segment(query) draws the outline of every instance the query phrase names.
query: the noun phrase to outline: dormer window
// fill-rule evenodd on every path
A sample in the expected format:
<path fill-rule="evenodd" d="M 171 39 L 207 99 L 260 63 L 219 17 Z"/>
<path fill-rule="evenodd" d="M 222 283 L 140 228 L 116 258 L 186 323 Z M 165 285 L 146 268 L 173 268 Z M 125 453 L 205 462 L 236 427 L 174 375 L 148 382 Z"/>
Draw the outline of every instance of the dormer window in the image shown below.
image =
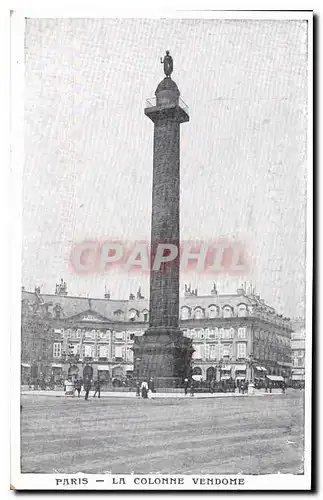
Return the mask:
<path fill-rule="evenodd" d="M 195 319 L 202 319 L 204 315 L 203 312 L 202 308 L 196 308 L 195 310 L 194 317 L 195 315 Z"/>
<path fill-rule="evenodd" d="M 135 321 L 138 315 L 138 311 L 133 309 L 134 310 L 130 310 L 129 315 L 129 320 L 131 321 Z"/>
<path fill-rule="evenodd" d="M 238 315 L 239 317 L 243 317 L 247 316 L 247 306 L 244 304 L 240 304 L 238 307 Z"/>
<path fill-rule="evenodd" d="M 184 306 L 184 307 L 181 308 L 181 319 L 184 320 L 188 320 L 190 317 L 190 308 Z"/>
<path fill-rule="evenodd" d="M 54 308 L 55 318 L 56 319 L 61 319 L 62 315 L 62 309 L 60 305 L 58 304 L 56 304 Z"/>
<path fill-rule="evenodd" d="M 228 317 L 232 317 L 233 316 L 233 312 L 231 307 L 229 306 L 224 306 L 223 309 L 223 317 L 228 318 Z"/>
<path fill-rule="evenodd" d="M 219 312 L 218 307 L 214 305 L 210 305 L 208 309 L 208 317 L 211 318 L 215 318 L 219 316 Z"/>
<path fill-rule="evenodd" d="M 146 309 L 145 308 L 142 312 L 142 315 L 144 322 L 147 322 L 149 318 L 149 311 Z"/>

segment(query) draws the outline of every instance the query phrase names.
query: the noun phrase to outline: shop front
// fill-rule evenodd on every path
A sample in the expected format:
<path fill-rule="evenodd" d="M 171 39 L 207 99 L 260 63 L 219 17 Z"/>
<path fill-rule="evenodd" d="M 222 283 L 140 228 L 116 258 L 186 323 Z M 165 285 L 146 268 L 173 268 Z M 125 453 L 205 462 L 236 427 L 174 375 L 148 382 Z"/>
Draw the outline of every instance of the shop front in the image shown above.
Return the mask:
<path fill-rule="evenodd" d="M 27 363 L 21 363 L 21 384 L 24 385 L 29 385 L 31 380 L 31 365 Z"/>

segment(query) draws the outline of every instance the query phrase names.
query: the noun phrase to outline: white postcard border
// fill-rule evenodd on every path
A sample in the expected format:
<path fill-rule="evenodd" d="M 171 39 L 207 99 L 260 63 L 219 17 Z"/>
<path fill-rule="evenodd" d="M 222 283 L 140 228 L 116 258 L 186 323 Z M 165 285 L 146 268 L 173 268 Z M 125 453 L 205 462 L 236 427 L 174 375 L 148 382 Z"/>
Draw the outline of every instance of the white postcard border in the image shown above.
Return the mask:
<path fill-rule="evenodd" d="M 15 221 L 10 240 L 11 259 L 10 263 L 11 279 L 10 297 L 11 323 L 11 367 L 10 371 L 11 387 L 11 488 L 19 490 L 174 490 L 269 490 L 307 490 L 311 489 L 312 381 L 312 291 L 313 267 L 313 132 L 313 91 L 312 87 L 313 77 L 313 19 L 311 11 L 253 11 L 203 11 L 167 10 L 109 9 L 97 4 L 81 5 L 77 8 L 68 1 L 60 4 L 56 2 L 57 7 L 44 7 L 43 2 L 33 2 L 32 6 L 24 6 L 18 1 L 19 8 L 12 13 L 11 32 L 11 164 L 12 170 L 10 190 L 11 210 L 11 218 Z M 308 163 L 307 202 L 306 283 L 306 320 L 305 425 L 304 474 L 232 475 L 149 475 L 71 474 L 29 474 L 20 472 L 20 392 L 21 294 L 21 270 L 20 266 L 22 245 L 22 177 L 24 158 L 24 21 L 25 17 L 90 17 L 162 18 L 223 19 L 294 19 L 308 20 L 308 142 L 307 159 Z M 158 480 L 171 477 L 177 480 L 177 484 L 159 485 Z M 207 479 L 212 480 L 214 484 L 203 484 Z M 73 484 L 66 484 L 66 480 L 73 480 Z"/>

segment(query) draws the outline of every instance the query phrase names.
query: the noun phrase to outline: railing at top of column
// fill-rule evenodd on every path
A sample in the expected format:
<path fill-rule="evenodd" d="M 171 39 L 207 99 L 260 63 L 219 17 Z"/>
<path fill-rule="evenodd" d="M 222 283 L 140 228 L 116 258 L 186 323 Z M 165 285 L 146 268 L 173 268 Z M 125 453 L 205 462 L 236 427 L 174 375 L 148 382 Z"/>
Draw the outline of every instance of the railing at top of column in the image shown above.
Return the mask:
<path fill-rule="evenodd" d="M 157 106 L 157 101 L 156 97 L 151 97 L 153 98 L 146 99 L 146 108 L 155 107 Z M 179 99 L 179 105 L 187 114 L 189 110 L 189 109 L 187 104 L 180 98 Z"/>

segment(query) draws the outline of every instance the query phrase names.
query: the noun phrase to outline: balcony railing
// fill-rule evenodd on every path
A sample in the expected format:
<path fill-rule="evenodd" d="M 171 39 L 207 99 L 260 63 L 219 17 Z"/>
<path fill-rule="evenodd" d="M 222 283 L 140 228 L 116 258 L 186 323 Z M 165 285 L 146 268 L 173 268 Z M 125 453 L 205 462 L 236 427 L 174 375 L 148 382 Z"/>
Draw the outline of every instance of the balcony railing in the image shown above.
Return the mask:
<path fill-rule="evenodd" d="M 146 99 L 146 108 L 155 107 L 157 106 L 157 101 L 156 97 L 151 97 L 153 98 Z M 179 105 L 188 115 L 189 110 L 188 106 L 180 97 L 179 99 Z"/>

